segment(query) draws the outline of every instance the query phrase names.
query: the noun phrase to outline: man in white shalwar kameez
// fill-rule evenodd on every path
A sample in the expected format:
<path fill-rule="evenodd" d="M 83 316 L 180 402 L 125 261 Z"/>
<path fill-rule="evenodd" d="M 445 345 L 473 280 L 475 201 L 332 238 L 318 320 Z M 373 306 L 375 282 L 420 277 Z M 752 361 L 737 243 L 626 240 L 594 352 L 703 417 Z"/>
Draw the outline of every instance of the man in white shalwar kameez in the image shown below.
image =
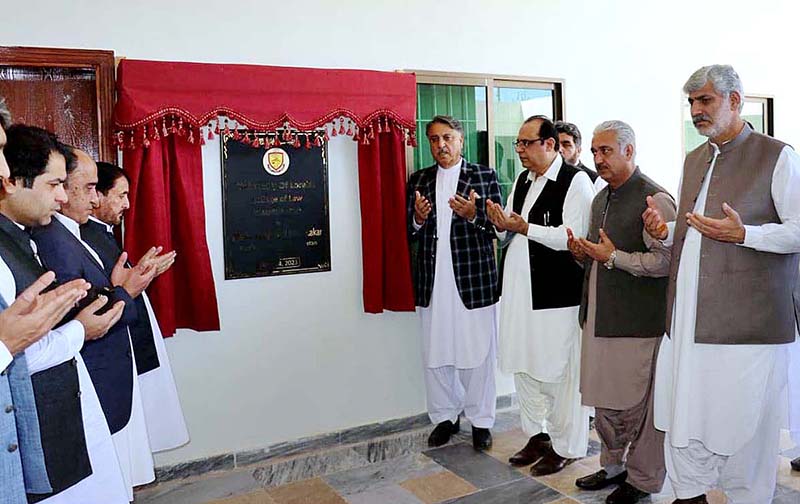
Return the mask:
<path fill-rule="evenodd" d="M 527 445 L 508 460 L 515 465 L 532 464 L 531 473 L 537 476 L 558 472 L 575 459 L 585 456 L 588 444 L 589 410 L 581 404 L 579 385 L 581 334 L 578 318 L 584 272 L 567 249 L 568 228 L 577 236 L 586 235 L 594 191 L 591 180 L 585 172 L 563 161 L 559 153 L 559 137 L 554 123 L 544 116 L 533 116 L 523 123 L 515 143 L 517 154 L 526 170 L 520 174 L 505 210 L 500 205 L 490 205 L 490 216 L 506 248 L 502 271 L 502 294 L 500 324 L 500 367 L 503 372 L 514 374 L 523 430 L 531 437 Z"/>
<path fill-rule="evenodd" d="M 140 392 L 150 447 L 154 453 L 176 448 L 188 442 L 189 436 L 166 348 L 154 313 L 146 293 L 142 292 L 140 301 L 136 300 L 139 316 L 139 324 L 129 327 L 136 362 L 143 361 L 143 368 L 137 369 Z M 129 182 L 123 170 L 110 163 L 98 162 L 98 206 L 94 208 L 88 222 L 81 226 L 81 237 L 92 246 L 100 257 L 107 271 L 111 271 L 122 252 L 113 235 L 113 226 L 121 224 L 124 213 L 130 208 L 128 196 Z M 156 278 L 164 273 L 174 264 L 176 253 L 171 251 L 162 253 L 153 259 L 156 266 Z"/>
<path fill-rule="evenodd" d="M 796 338 L 796 305 L 791 292 L 797 287 L 800 246 L 800 158 L 790 146 L 755 132 L 740 117 L 744 95 L 740 79 L 731 66 L 715 65 L 698 69 L 683 87 L 689 98 L 694 126 L 710 140 L 687 155 L 681 182 L 678 219 L 666 226 L 657 210 L 650 208 L 643 214 L 648 233 L 672 246 L 672 265 L 668 298 L 668 333 L 658 355 L 655 384 L 655 422 L 658 429 L 666 431 L 665 452 L 667 472 L 679 503 L 705 503 L 707 489 L 721 487 L 731 504 L 771 502 L 775 487 L 779 449 L 779 431 L 786 419 L 788 350 Z"/>
<path fill-rule="evenodd" d="M 462 410 L 472 425 L 473 445 L 478 451 L 491 447 L 490 429 L 495 421 L 496 318 L 497 278 L 493 243 L 494 235 L 485 213 L 485 201 L 500 201 L 500 190 L 494 170 L 467 162 L 461 156 L 463 144 L 463 128 L 457 120 L 447 116 L 435 116 L 425 129 L 436 164 L 413 174 L 408 183 L 408 214 L 410 243 L 417 243 L 414 277 L 416 303 L 420 313 L 428 411 L 431 421 L 437 425 L 428 439 L 430 447 L 444 445 L 459 428 L 459 415 Z"/>

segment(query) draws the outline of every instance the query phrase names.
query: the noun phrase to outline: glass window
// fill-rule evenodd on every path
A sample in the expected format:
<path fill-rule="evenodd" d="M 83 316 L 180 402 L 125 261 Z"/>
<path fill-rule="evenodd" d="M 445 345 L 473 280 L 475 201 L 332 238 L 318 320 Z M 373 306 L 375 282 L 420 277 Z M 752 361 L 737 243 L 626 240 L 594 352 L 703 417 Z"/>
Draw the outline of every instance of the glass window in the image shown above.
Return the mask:
<path fill-rule="evenodd" d="M 509 195 L 517 176 L 523 169 L 513 145 L 522 122 L 527 118 L 533 115 L 543 115 L 553 118 L 554 107 L 553 90 L 545 89 L 510 87 L 496 87 L 493 94 L 494 116 L 494 135 L 495 163 L 504 201 Z"/>
<path fill-rule="evenodd" d="M 470 86 L 435 84 L 417 84 L 417 118 L 416 122 L 418 143 L 414 150 L 414 171 L 433 165 L 434 162 L 425 133 L 425 126 L 435 115 L 449 115 L 459 120 L 463 125 L 465 134 L 463 155 L 467 159 L 478 163 L 487 164 L 488 158 L 488 152 L 486 110 L 486 88 L 481 86 Z"/>

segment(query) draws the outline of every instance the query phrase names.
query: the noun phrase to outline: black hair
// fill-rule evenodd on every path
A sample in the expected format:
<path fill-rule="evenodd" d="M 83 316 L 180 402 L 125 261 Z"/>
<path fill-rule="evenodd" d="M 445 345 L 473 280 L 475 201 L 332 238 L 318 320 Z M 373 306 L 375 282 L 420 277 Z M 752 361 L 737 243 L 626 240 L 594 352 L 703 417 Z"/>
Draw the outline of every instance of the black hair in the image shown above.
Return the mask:
<path fill-rule="evenodd" d="M 560 151 L 560 144 L 557 130 L 554 123 L 547 116 L 541 115 L 535 115 L 526 119 L 523 124 L 527 124 L 538 120 L 540 124 L 538 135 L 543 141 L 550 138 L 554 140 L 554 147 L 556 151 Z"/>
<path fill-rule="evenodd" d="M 426 137 L 429 133 L 430 129 L 433 125 L 437 123 L 446 125 L 451 128 L 459 132 L 463 138 L 464 134 L 464 130 L 463 126 L 460 121 L 450 116 L 444 115 L 435 115 L 426 125 Z"/>
<path fill-rule="evenodd" d="M 114 185 L 119 178 L 123 178 L 128 179 L 122 168 L 110 163 L 100 161 L 95 164 L 97 164 L 98 182 L 95 189 L 106 196 L 108 192 Z"/>
<path fill-rule="evenodd" d="M 577 147 L 581 146 L 582 137 L 579 130 L 575 124 L 563 121 L 555 121 L 555 127 L 558 133 L 562 133 L 571 136 L 573 140 Z"/>
<path fill-rule="evenodd" d="M 20 124 L 14 124 L 6 130 L 7 142 L 4 152 L 10 171 L 11 179 L 23 179 L 25 188 L 32 187 L 34 179 L 45 172 L 52 152 L 64 156 L 68 173 L 75 168 L 76 158 L 70 147 L 60 142 L 55 134 L 39 127 Z"/>

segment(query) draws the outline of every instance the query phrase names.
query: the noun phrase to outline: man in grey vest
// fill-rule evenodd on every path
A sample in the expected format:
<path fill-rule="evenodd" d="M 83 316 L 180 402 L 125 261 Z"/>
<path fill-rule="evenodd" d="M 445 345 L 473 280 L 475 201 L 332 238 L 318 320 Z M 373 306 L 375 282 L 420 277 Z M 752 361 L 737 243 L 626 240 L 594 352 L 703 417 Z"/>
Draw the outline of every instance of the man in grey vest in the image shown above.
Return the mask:
<path fill-rule="evenodd" d="M 642 215 L 649 233 L 672 247 L 667 303 L 667 333 L 658 355 L 655 388 L 655 427 L 666 432 L 665 453 L 667 471 L 679 503 L 706 503 L 705 491 L 715 486 L 724 490 L 730 503 L 771 503 L 777 474 L 780 427 L 784 420 L 789 345 L 795 342 L 798 308 L 797 287 L 800 256 L 800 158 L 790 146 L 755 131 L 740 117 L 744 96 L 740 78 L 730 65 L 713 65 L 697 70 L 685 84 L 695 128 L 710 140 L 685 156 L 677 220 L 668 224 L 649 198 L 647 211 Z"/>
<path fill-rule="evenodd" d="M 664 217 L 675 219 L 675 202 L 665 190 L 641 172 L 635 163 L 635 133 L 629 125 L 621 121 L 606 121 L 595 128 L 591 148 L 598 173 L 608 183 L 593 200 L 588 237 L 570 238 L 569 247 L 576 259 L 584 264 L 583 295 L 579 317 L 583 329 L 581 353 L 580 388 L 584 405 L 595 407 L 595 426 L 601 442 L 601 470 L 577 480 L 575 485 L 586 490 L 599 490 L 613 484 L 620 484 L 606 499 L 607 504 L 635 503 L 651 494 L 660 492 L 666 475 L 663 452 L 664 434 L 654 429 L 652 388 L 655 359 L 665 327 L 665 309 L 670 250 L 645 231 L 641 216 L 647 207 L 646 198 L 652 197 Z"/>

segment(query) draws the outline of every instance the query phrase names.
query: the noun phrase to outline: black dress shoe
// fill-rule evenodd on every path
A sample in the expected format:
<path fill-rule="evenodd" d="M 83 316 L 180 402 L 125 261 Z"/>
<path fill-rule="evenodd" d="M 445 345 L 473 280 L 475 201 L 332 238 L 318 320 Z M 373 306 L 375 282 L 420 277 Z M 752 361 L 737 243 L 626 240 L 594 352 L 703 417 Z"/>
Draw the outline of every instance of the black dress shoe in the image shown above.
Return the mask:
<path fill-rule="evenodd" d="M 531 464 L 537 461 L 546 453 L 551 449 L 551 441 L 549 435 L 545 433 L 539 433 L 529 439 L 528 444 L 509 458 L 509 463 L 516 466 L 522 466 Z"/>
<path fill-rule="evenodd" d="M 800 471 L 800 457 L 793 459 L 790 463 L 792 470 L 796 471 Z"/>
<path fill-rule="evenodd" d="M 485 428 L 479 428 L 473 426 L 472 429 L 473 445 L 474 449 L 480 451 L 489 449 L 492 445 L 492 438 L 490 430 Z"/>
<path fill-rule="evenodd" d="M 623 481 L 618 488 L 615 489 L 612 493 L 608 495 L 605 501 L 608 504 L 634 504 L 651 494 L 640 490 L 636 488 L 628 483 Z"/>
<path fill-rule="evenodd" d="M 708 504 L 708 502 L 705 494 L 704 494 L 688 499 L 678 499 L 674 500 L 672 504 Z"/>
<path fill-rule="evenodd" d="M 605 470 L 601 469 L 595 473 L 582 477 L 576 480 L 575 485 L 581 489 L 593 491 L 603 489 L 610 485 L 624 483 L 627 477 L 627 471 L 624 471 L 613 477 L 609 478 Z"/>
<path fill-rule="evenodd" d="M 575 461 L 577 459 L 566 458 L 559 456 L 551 447 L 548 452 L 545 453 L 539 461 L 532 465 L 530 470 L 531 476 L 543 476 L 557 473 L 565 467 Z"/>
<path fill-rule="evenodd" d="M 439 423 L 433 430 L 428 439 L 428 445 L 431 447 L 436 447 L 441 446 L 447 443 L 452 435 L 458 433 L 460 429 L 460 419 L 457 419 L 455 423 L 448 420 Z"/>

